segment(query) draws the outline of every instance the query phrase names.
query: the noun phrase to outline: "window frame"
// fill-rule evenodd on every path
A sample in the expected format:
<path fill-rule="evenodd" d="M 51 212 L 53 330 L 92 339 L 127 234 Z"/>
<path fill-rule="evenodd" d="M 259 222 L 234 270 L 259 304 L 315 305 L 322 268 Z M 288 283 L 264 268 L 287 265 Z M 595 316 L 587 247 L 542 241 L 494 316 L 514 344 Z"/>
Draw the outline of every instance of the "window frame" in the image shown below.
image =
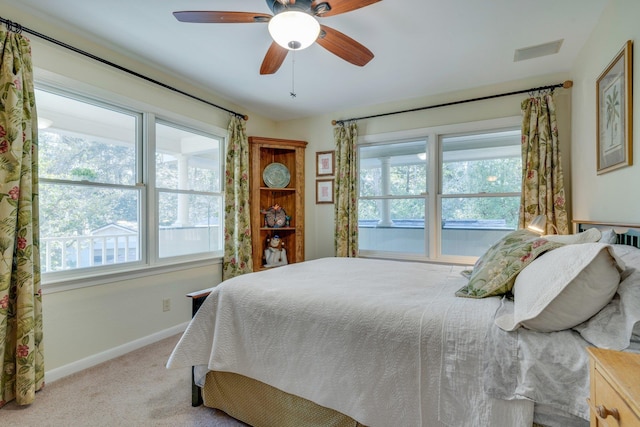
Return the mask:
<path fill-rule="evenodd" d="M 442 255 L 441 250 L 441 244 L 442 234 L 439 220 L 432 220 L 432 218 L 442 219 L 442 182 L 441 178 L 442 162 L 442 137 L 447 136 L 489 132 L 521 128 L 521 116 L 508 116 L 507 117 L 454 124 L 376 134 L 363 135 L 358 138 L 358 147 L 372 145 L 398 143 L 416 139 L 425 139 L 427 144 L 427 188 L 425 194 L 425 249 L 423 255 L 359 249 L 359 256 L 367 258 L 380 258 L 466 265 L 474 264 L 478 257 L 449 255 Z M 473 194 L 454 194 L 443 197 L 477 197 Z M 488 193 L 486 197 L 498 197 L 503 193 Z M 504 193 L 510 196 L 521 193 Z M 389 196 L 394 199 L 400 197 Z"/>
<path fill-rule="evenodd" d="M 382 202 L 383 210 L 390 210 L 390 206 L 393 201 L 400 200 L 422 200 L 425 204 L 424 209 L 425 223 L 427 222 L 428 208 L 428 201 L 424 198 L 428 194 L 429 174 L 429 155 L 427 155 L 423 161 L 426 167 L 425 182 L 425 190 L 417 194 L 413 194 L 371 195 L 363 196 L 359 193 L 362 187 L 358 184 L 358 201 L 378 201 Z M 362 144 L 358 143 L 358 150 L 360 155 L 360 148 L 372 148 L 397 144 L 416 143 L 423 142 L 425 151 L 429 150 L 429 139 L 423 136 L 415 138 L 406 138 L 373 142 L 366 144 Z M 384 252 L 367 250 L 365 251 L 359 250 L 360 256 L 367 255 L 377 256 L 381 254 L 393 254 L 393 258 L 417 260 L 422 260 L 423 256 L 410 252 Z M 423 227 L 425 247 L 427 245 L 428 237 L 428 231 L 427 227 Z M 362 157 L 358 154 L 358 171 L 361 172 L 361 163 Z M 385 224 L 387 217 L 382 213 L 381 221 Z M 381 172 L 385 170 L 384 161 L 381 167 Z M 380 173 L 383 180 L 384 178 L 384 173 Z"/>
<path fill-rule="evenodd" d="M 154 119 L 147 124 L 153 128 L 153 138 L 149 137 L 149 154 L 148 158 L 149 170 L 155 178 L 155 168 L 156 140 L 155 135 L 156 125 L 159 124 L 206 137 L 219 139 L 220 149 L 218 166 L 220 173 L 219 191 L 186 190 L 157 187 L 155 179 L 149 179 L 150 194 L 154 195 L 148 206 L 154 206 L 153 227 L 150 231 L 153 238 L 152 262 L 157 264 L 174 263 L 195 260 L 203 260 L 215 258 L 222 259 L 224 247 L 224 210 L 225 206 L 224 199 L 226 144 L 227 136 L 214 135 L 191 126 L 186 126 L 173 120 L 153 115 Z M 160 257 L 159 236 L 159 213 L 158 204 L 160 193 L 191 195 L 221 196 L 221 209 L 220 228 L 218 235 L 221 249 L 217 251 L 210 251 L 191 254 L 167 257 Z M 148 114 L 150 120 L 152 115 Z M 150 149 L 153 144 L 153 150 Z"/>
<path fill-rule="evenodd" d="M 44 293 L 51 293 L 143 277 L 151 275 L 222 263 L 222 253 L 209 252 L 171 257 L 160 258 L 158 244 L 158 212 L 156 208 L 157 194 L 155 183 L 155 126 L 156 122 L 220 140 L 219 166 L 220 170 L 220 194 L 224 210 L 225 180 L 224 182 L 226 149 L 228 137 L 228 131 L 220 127 L 167 111 L 158 112 L 155 107 L 130 99 L 121 97 L 114 93 L 107 94 L 93 87 L 85 88 L 81 91 L 72 89 L 73 82 L 59 83 L 36 79 L 34 86 L 36 90 L 41 90 L 100 107 L 137 116 L 136 122 L 135 163 L 136 183 L 131 185 L 89 183 L 89 186 L 134 189 L 139 193 L 139 234 L 140 260 L 136 261 L 42 273 L 41 280 Z M 51 179 L 39 177 L 39 183 L 48 182 L 75 185 L 87 185 L 81 181 Z M 225 243 L 221 239 L 220 246 Z"/>

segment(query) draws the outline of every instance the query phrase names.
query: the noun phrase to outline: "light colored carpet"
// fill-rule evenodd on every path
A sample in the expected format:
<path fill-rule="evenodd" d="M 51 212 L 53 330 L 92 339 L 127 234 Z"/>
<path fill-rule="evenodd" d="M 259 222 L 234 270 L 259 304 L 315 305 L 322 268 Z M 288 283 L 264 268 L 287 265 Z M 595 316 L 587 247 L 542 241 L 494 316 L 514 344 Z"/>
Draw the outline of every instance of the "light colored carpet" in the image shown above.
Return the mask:
<path fill-rule="evenodd" d="M 11 402 L 0 410 L 0 426 L 72 427 L 159 426 L 190 426 L 237 427 L 246 426 L 223 413 L 203 406 L 191 407 L 191 369 L 166 369 L 165 364 L 173 348 L 179 339 L 179 335 L 163 340 L 112 360 L 46 385 L 43 390 L 37 393 L 35 402 L 30 406 L 21 407 Z"/>

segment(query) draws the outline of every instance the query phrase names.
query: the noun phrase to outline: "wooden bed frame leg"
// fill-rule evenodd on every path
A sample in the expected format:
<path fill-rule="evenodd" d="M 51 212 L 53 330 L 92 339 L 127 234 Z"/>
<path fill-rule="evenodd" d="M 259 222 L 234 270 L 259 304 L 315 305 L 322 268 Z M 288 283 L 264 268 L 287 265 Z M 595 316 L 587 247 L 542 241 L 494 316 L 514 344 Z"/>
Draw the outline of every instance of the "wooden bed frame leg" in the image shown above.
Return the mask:
<path fill-rule="evenodd" d="M 192 407 L 196 407 L 202 405 L 203 403 L 202 395 L 200 387 L 196 385 L 195 380 L 195 367 L 192 367 Z"/>

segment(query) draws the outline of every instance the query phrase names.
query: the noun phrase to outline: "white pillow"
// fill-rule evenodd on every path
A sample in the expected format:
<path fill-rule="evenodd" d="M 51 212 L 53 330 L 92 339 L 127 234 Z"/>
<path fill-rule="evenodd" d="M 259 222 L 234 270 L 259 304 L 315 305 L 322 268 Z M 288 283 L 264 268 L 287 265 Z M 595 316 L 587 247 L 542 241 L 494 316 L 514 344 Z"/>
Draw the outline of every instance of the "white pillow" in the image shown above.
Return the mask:
<path fill-rule="evenodd" d="M 584 243 L 564 246 L 544 254 L 522 270 L 516 279 L 513 289 L 514 303 L 513 313 L 508 313 L 495 319 L 495 324 L 505 331 L 512 331 L 522 326 L 539 332 L 552 332 L 571 328 L 589 319 L 609 303 L 615 294 L 620 281 L 620 274 L 625 268 L 624 263 L 615 255 L 611 246 L 603 243 Z"/>
<path fill-rule="evenodd" d="M 544 235 L 540 237 L 550 241 L 559 243 L 568 244 L 576 244 L 585 243 L 596 242 L 600 241 L 601 237 L 601 232 L 596 228 L 591 228 L 580 233 L 569 235 Z"/>
<path fill-rule="evenodd" d="M 599 241 L 603 243 L 614 244 L 618 243 L 617 242 L 617 235 L 613 229 L 607 229 L 603 231 L 601 231 L 601 237 Z"/>
<path fill-rule="evenodd" d="M 612 246 L 615 253 L 625 264 L 626 268 L 621 277 L 621 282 L 618 287 L 617 294 L 606 306 L 590 319 L 573 328 L 586 340 L 597 347 L 615 350 L 622 350 L 628 348 L 631 340 L 640 342 L 640 249 L 626 245 L 616 244 Z"/>

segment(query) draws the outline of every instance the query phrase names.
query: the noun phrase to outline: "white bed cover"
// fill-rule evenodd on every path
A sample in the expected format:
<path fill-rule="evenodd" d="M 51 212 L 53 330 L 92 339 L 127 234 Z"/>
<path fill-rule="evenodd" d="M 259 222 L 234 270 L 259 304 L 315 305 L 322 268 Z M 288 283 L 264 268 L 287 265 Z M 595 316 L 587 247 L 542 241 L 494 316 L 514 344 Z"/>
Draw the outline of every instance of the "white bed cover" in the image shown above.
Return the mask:
<path fill-rule="evenodd" d="M 454 292 L 464 285 L 465 279 L 460 274 L 462 267 L 444 265 L 351 258 L 323 258 L 236 277 L 217 286 L 203 304 L 169 358 L 167 368 L 206 365 L 210 370 L 227 371 L 244 375 L 341 412 L 368 426 L 479 426 L 530 427 L 533 419 L 533 402 L 529 400 L 508 401 L 490 398 L 483 391 L 483 356 L 487 333 L 500 302 L 500 298 L 470 299 L 455 297 Z"/>

